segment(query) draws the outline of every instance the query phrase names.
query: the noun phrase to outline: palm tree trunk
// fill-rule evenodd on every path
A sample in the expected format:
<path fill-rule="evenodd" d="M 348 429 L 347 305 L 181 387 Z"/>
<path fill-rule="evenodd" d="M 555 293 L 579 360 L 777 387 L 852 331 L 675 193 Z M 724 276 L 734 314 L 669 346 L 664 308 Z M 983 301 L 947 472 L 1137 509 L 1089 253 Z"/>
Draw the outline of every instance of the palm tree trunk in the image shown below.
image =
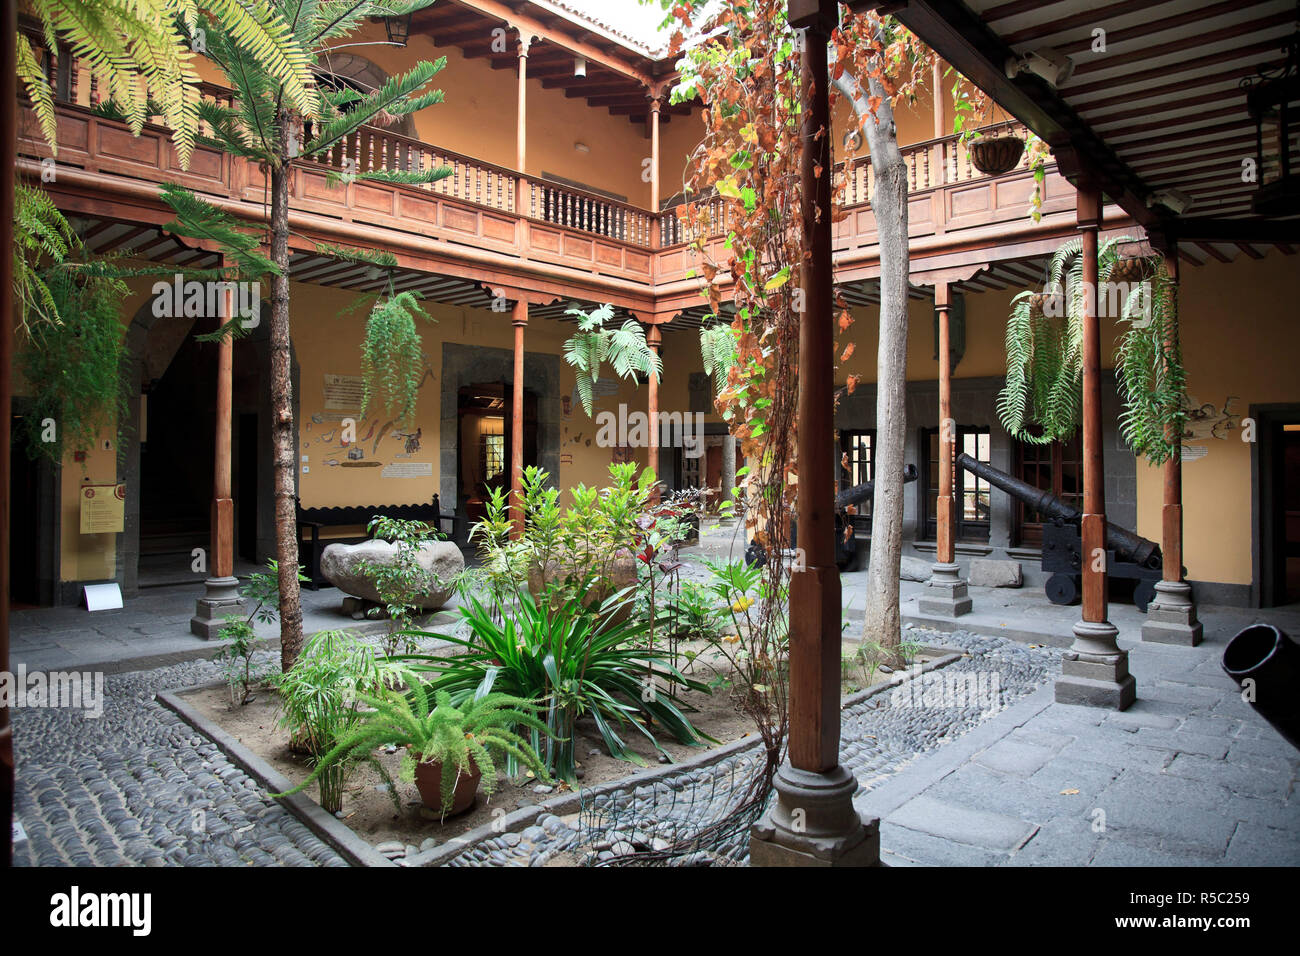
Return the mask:
<path fill-rule="evenodd" d="M 272 429 L 274 456 L 273 470 L 276 544 L 280 601 L 281 659 L 282 670 L 287 672 L 297 659 L 303 644 L 302 608 L 298 578 L 299 554 L 296 514 L 295 422 L 292 410 L 292 394 L 289 301 L 288 200 L 289 196 L 288 117 L 282 113 L 280 120 L 281 162 L 271 171 L 271 260 L 280 268 L 280 274 L 271 277 L 270 315 Z"/>

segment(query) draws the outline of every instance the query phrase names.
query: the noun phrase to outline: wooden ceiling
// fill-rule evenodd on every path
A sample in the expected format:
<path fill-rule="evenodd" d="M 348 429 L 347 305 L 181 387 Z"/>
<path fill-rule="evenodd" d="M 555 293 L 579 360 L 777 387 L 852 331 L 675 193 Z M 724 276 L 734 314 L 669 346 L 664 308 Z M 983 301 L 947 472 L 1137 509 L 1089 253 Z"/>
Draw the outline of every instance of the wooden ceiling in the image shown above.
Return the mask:
<path fill-rule="evenodd" d="M 611 114 L 625 116 L 634 124 L 647 123 L 650 110 L 648 84 L 660 84 L 672 74 L 671 64 L 638 52 L 593 25 L 589 30 L 574 20 L 524 0 L 444 0 L 413 15 L 412 34 L 429 36 L 437 47 L 456 47 L 468 58 L 488 59 L 493 69 L 517 71 L 516 23 L 523 33 L 533 34 L 526 71 L 529 81 L 539 81 L 544 88 L 562 90 L 567 98 L 585 98 L 593 108 L 606 108 Z M 660 122 L 669 122 L 673 116 L 690 116 L 692 105 L 662 103 Z M 575 58 L 586 53 L 586 76 L 575 76 Z M 504 44 L 498 31 L 506 29 Z"/>
<path fill-rule="evenodd" d="M 1255 127 L 1247 112 L 1241 81 L 1285 60 L 1284 45 L 1297 29 L 1295 0 L 933 0 L 912 0 L 890 5 L 900 20 L 1054 147 L 1064 172 L 1073 157 L 1078 167 L 1099 174 L 1105 192 L 1149 231 L 1209 242 L 1283 241 L 1296 231 L 1296 218 L 1267 219 L 1250 211 L 1255 184 L 1241 181 L 1242 158 L 1255 156 Z M 1051 48 L 1073 59 L 1073 74 L 1056 90 L 1037 77 L 1023 74 L 1009 81 L 1004 74 L 1007 55 Z M 1150 202 L 1152 194 L 1169 188 L 1188 194 L 1194 201 L 1180 216 Z M 1094 50 L 1097 29 L 1104 30 L 1105 51 Z"/>

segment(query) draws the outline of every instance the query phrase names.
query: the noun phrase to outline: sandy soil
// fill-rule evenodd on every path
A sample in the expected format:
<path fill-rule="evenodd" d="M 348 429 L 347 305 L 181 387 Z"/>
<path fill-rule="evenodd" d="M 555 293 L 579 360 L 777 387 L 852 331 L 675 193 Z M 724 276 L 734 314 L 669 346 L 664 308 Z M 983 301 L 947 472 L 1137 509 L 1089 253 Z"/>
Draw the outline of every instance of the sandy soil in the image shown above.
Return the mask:
<path fill-rule="evenodd" d="M 494 809 L 512 810 L 524 805 L 538 803 L 569 788 L 558 782 L 552 794 L 535 794 L 536 780 L 525 777 L 515 783 L 503 778 L 490 800 L 481 794 L 473 810 L 442 822 L 422 816 L 422 805 L 414 784 L 406 784 L 397 777 L 400 754 L 379 753 L 379 759 L 396 781 L 402 811 L 397 812 L 379 774 L 369 765 L 359 764 L 347 779 L 341 819 L 372 845 L 394 840 L 418 846 L 429 837 L 441 842 L 491 821 Z M 191 704 L 293 782 L 298 784 L 310 774 L 307 758 L 289 750 L 287 733 L 276 725 L 280 707 L 274 691 L 262 688 L 247 706 L 232 709 L 225 687 L 194 692 L 186 696 Z M 685 703 L 697 709 L 687 713 L 695 727 L 719 741 L 701 748 L 683 745 L 668 737 L 660 741 L 675 761 L 687 758 L 754 733 L 751 721 L 736 711 L 724 690 L 707 696 L 693 691 L 680 696 L 678 707 Z M 636 730 L 621 734 L 625 744 L 644 759 L 646 768 L 608 756 L 594 722 L 589 717 L 578 720 L 576 752 L 584 787 L 621 778 L 658 765 L 658 754 Z M 305 792 L 315 799 L 318 795 L 314 785 Z"/>

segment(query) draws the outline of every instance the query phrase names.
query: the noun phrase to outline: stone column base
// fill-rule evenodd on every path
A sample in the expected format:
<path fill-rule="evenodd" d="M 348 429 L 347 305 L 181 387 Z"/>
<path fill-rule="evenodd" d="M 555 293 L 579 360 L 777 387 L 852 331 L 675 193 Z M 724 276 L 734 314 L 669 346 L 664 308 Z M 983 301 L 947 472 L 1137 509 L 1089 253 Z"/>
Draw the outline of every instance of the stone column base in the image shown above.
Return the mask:
<path fill-rule="evenodd" d="M 1175 582 L 1161 581 L 1155 584 L 1156 596 L 1148 606 L 1147 619 L 1142 628 L 1142 641 L 1154 642 L 1194 647 L 1201 643 L 1203 636 L 1203 626 L 1197 617 L 1191 586 L 1184 581 Z"/>
<path fill-rule="evenodd" d="M 1114 644 L 1118 630 L 1108 622 L 1081 621 L 1074 626 L 1075 643 L 1062 657 L 1062 675 L 1055 684 L 1055 700 L 1059 703 L 1101 707 L 1123 711 L 1136 700 L 1136 683 L 1128 670 L 1128 655 Z"/>
<path fill-rule="evenodd" d="M 879 819 L 862 817 L 853 806 L 853 797 L 859 785 L 852 774 L 839 765 L 824 774 L 796 769 L 786 762 L 778 771 L 775 783 L 778 798 L 772 808 L 751 830 L 750 866 L 787 866 L 842 867 L 879 866 Z"/>
<path fill-rule="evenodd" d="M 932 565 L 932 576 L 918 600 L 918 608 L 921 613 L 947 617 L 958 617 L 971 612 L 973 604 L 968 594 L 967 583 L 959 577 L 959 565 L 939 562 Z"/>
<path fill-rule="evenodd" d="M 225 617 L 229 615 L 243 615 L 246 601 L 238 594 L 239 582 L 236 577 L 211 578 L 205 581 L 206 594 L 196 601 L 196 611 L 190 622 L 190 632 L 207 640 L 217 639 L 221 628 L 226 625 Z"/>

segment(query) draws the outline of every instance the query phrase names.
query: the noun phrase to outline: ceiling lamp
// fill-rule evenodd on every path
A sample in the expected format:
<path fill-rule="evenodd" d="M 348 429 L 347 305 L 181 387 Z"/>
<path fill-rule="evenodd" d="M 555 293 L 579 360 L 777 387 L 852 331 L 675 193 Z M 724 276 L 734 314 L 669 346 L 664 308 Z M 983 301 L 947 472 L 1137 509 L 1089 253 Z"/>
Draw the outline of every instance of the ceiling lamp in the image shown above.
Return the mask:
<path fill-rule="evenodd" d="M 1247 109 L 1256 127 L 1256 174 L 1258 186 L 1252 200 L 1252 212 L 1266 216 L 1283 216 L 1300 213 L 1300 179 L 1294 171 L 1295 161 L 1291 154 L 1294 139 L 1300 132 L 1297 111 L 1300 107 L 1300 27 L 1283 49 L 1286 54 L 1285 62 L 1272 69 L 1260 68 L 1257 78 L 1245 78 L 1240 85 L 1246 90 Z"/>
<path fill-rule="evenodd" d="M 577 56 L 574 60 L 574 77 L 585 77 L 587 74 L 587 62 L 585 57 Z"/>

